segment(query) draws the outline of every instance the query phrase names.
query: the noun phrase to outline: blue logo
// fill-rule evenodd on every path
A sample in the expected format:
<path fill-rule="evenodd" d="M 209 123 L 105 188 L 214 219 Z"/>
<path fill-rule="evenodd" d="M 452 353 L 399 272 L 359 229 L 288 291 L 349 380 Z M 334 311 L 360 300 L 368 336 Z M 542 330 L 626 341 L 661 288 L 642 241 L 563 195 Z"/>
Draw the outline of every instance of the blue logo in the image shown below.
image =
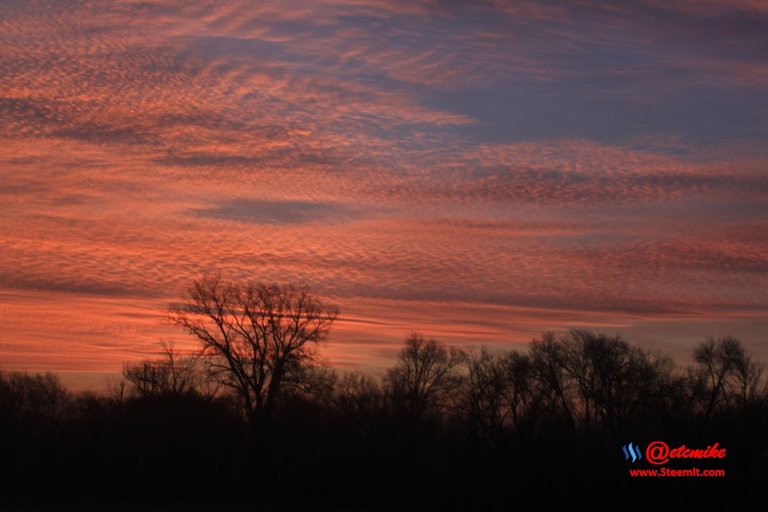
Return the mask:
<path fill-rule="evenodd" d="M 642 453 L 639 445 L 633 445 L 633 443 L 628 443 L 630 444 L 622 446 L 626 461 L 631 459 L 632 463 L 636 462 L 638 460 L 642 459 Z"/>

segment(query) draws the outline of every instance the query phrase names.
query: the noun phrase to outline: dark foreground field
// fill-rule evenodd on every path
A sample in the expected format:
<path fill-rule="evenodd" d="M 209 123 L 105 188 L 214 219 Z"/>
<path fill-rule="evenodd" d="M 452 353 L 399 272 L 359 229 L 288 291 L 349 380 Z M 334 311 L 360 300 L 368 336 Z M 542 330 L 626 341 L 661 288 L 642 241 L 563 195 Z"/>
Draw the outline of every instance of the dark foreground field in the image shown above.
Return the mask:
<path fill-rule="evenodd" d="M 560 339 L 550 337 L 534 344 L 530 353 L 459 352 L 416 337 L 408 341 L 396 366 L 382 379 L 323 371 L 306 378 L 304 387 L 285 387 L 272 417 L 246 416 L 236 395 L 195 385 L 179 391 L 161 379 L 148 386 L 130 382 L 117 393 L 103 396 L 67 393 L 55 377 L 0 372 L 0 501 L 2 510 L 56 511 L 208 511 L 399 510 L 430 507 L 469 510 L 511 510 L 530 500 L 540 505 L 584 503 L 626 509 L 689 509 L 694 504 L 731 509 L 742 502 L 758 509 L 766 504 L 764 486 L 768 479 L 768 404 L 761 367 L 747 356 L 732 339 L 703 344 L 692 366 L 683 368 L 620 340 L 582 332 Z M 704 448 L 716 444 L 724 451 L 719 458 L 670 460 L 664 467 L 726 470 L 725 478 L 630 478 L 630 469 L 653 469 L 646 447 L 656 440 L 673 447 Z M 164 376 L 162 361 L 141 366 L 144 375 Z M 629 443 L 642 458 L 633 462 L 625 452 Z"/>

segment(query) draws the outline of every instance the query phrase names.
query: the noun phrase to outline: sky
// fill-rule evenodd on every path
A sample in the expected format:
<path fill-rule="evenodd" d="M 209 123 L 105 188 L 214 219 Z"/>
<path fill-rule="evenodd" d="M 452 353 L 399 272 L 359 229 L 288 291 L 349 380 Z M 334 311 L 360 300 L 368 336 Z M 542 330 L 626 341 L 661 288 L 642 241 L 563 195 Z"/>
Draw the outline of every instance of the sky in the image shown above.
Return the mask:
<path fill-rule="evenodd" d="M 583 328 L 626 336 L 631 342 L 686 360 L 695 344 L 710 336 L 733 335 L 768 363 L 768 7 L 764 0 L 511 2 L 414 0 L 220 1 L 57 1 L 3 0 L 0 11 L 0 369 L 57 372 L 74 387 L 96 386 L 128 361 L 155 356 L 161 339 L 191 351 L 196 343 L 165 321 L 163 312 L 197 278 L 214 271 L 228 279 L 304 283 L 342 310 L 323 352 L 328 364 L 346 370 L 378 371 L 391 365 L 401 342 L 414 330 L 449 344 L 520 348 L 544 332 Z"/>

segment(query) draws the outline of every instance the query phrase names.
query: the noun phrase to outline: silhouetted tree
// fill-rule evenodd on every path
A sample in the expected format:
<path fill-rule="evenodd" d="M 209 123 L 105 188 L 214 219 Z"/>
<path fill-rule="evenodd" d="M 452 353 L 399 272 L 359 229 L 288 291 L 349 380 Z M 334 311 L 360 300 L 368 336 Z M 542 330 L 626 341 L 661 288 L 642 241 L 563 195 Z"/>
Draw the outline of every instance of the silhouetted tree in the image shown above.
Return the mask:
<path fill-rule="evenodd" d="M 578 427 L 588 432 L 599 430 L 615 430 L 635 424 L 651 411 L 666 407 L 667 401 L 671 399 L 675 385 L 679 383 L 670 360 L 658 357 L 631 345 L 619 336 L 612 337 L 583 330 L 575 330 L 558 339 L 546 333 L 542 341 L 535 341 L 532 348 L 534 366 L 552 405 L 561 412 L 573 429 Z"/>
<path fill-rule="evenodd" d="M 576 429 L 575 410 L 576 406 L 573 402 L 573 385 L 566 369 L 566 356 L 564 343 L 558 341 L 553 333 L 547 331 L 540 340 L 534 340 L 531 346 L 530 354 L 534 378 L 537 382 L 544 411 L 551 419 L 558 419 L 564 421 L 567 427 L 572 431 Z"/>
<path fill-rule="evenodd" d="M 216 394 L 216 388 L 210 385 L 210 379 L 201 371 L 199 357 L 192 355 L 180 355 L 171 343 L 161 342 L 161 347 L 164 357 L 159 359 L 145 360 L 135 363 L 126 363 L 123 368 L 123 376 L 125 381 L 130 384 L 131 390 L 134 394 L 142 397 L 157 396 L 178 396 L 190 393 L 195 393 L 210 397 Z"/>
<path fill-rule="evenodd" d="M 121 406 L 124 404 L 128 394 L 128 384 L 125 378 L 121 375 L 120 377 L 109 377 L 106 382 L 107 398 L 116 405 Z"/>
<path fill-rule="evenodd" d="M 516 351 L 505 353 L 502 360 L 506 373 L 507 385 L 505 389 L 504 399 L 508 406 L 513 424 L 518 435 L 524 436 L 533 433 L 543 407 L 542 395 L 547 394 L 541 389 L 541 383 L 536 379 L 531 356 L 527 354 L 522 354 Z"/>
<path fill-rule="evenodd" d="M 742 412 L 751 402 L 764 400 L 768 392 L 768 387 L 763 378 L 763 366 L 757 363 L 747 354 L 739 340 L 731 337 L 709 338 L 694 349 L 694 360 L 698 366 L 694 376 L 698 378 L 698 390 L 705 421 L 709 420 L 718 409 L 737 409 Z"/>
<path fill-rule="evenodd" d="M 220 383 L 233 389 L 238 395 L 246 415 L 254 426 L 270 420 L 283 387 L 300 384 L 306 367 L 315 363 L 313 348 L 327 338 L 331 325 L 338 314 L 338 308 L 315 297 L 306 286 L 225 282 L 218 276 L 208 276 L 194 282 L 183 301 L 170 307 L 169 312 L 172 321 L 199 339 L 213 374 Z"/>
<path fill-rule="evenodd" d="M 42 374 L 29 374 L 22 372 L 0 372 L 0 415 L 2 426 L 13 428 L 32 434 L 40 430 L 45 430 L 55 427 L 59 422 L 64 412 L 70 396 L 68 392 L 62 385 L 57 376 L 51 373 Z"/>
<path fill-rule="evenodd" d="M 484 348 L 466 350 L 463 360 L 462 384 L 458 393 L 455 405 L 466 422 L 475 428 L 483 438 L 487 439 L 495 450 L 503 450 L 508 435 L 513 433 L 524 439 L 533 432 L 541 407 L 541 399 L 530 356 L 516 351 L 493 353 Z"/>
<path fill-rule="evenodd" d="M 638 412 L 644 409 L 649 400 L 660 395 L 659 382 L 660 373 L 655 362 L 649 354 L 636 347 L 631 346 L 619 336 L 610 337 L 585 331 L 571 331 L 566 348 L 566 367 L 572 379 L 576 382 L 579 393 L 581 410 L 585 429 L 599 427 L 614 429 L 621 425 L 626 425 L 639 416 Z"/>
<path fill-rule="evenodd" d="M 66 392 L 55 376 L 0 372 L 0 509 L 34 508 L 13 506 L 33 496 L 55 496 L 56 505 L 88 495 L 95 503 L 126 499 L 151 502 L 181 499 L 241 510 L 268 503 L 327 505 L 373 504 L 391 508 L 433 505 L 493 509 L 510 504 L 509 481 L 531 486 L 553 480 L 570 499 L 575 488 L 594 497 L 608 482 L 612 487 L 628 469 L 650 465 L 625 461 L 620 447 L 631 440 L 644 444 L 654 438 L 698 448 L 717 442 L 727 450 L 728 487 L 741 480 L 749 487 L 768 478 L 768 396 L 762 367 L 732 338 L 710 339 L 696 348 L 695 361 L 686 374 L 669 360 L 618 338 L 580 330 L 561 335 L 546 334 L 528 351 L 454 350 L 416 334 L 407 339 L 393 368 L 382 377 L 354 373 L 338 375 L 303 358 L 303 364 L 289 364 L 279 387 L 271 429 L 250 429 L 233 394 L 201 395 L 185 375 L 184 357 L 170 350 L 163 358 L 136 365 L 136 380 L 145 392 L 130 392 L 131 380 L 110 390 L 111 396 Z M 258 354 L 248 361 L 242 345 L 248 342 L 238 322 L 251 322 L 236 291 L 217 289 L 208 299 L 224 313 L 212 317 L 186 310 L 185 314 L 218 329 L 217 318 L 238 357 L 258 370 Z M 217 379 L 237 378 L 215 365 Z M 224 355 L 212 351 L 211 364 L 223 365 Z M 683 493 L 686 503 L 695 493 Z"/>
<path fill-rule="evenodd" d="M 461 386 L 456 394 L 455 406 L 460 412 L 463 418 L 484 438 L 489 440 L 494 449 L 501 450 L 507 428 L 513 416 L 519 413 L 519 395 L 514 387 L 515 381 L 511 379 L 512 375 L 507 371 L 506 356 L 499 354 L 494 354 L 483 348 L 479 350 L 471 349 L 466 351 L 462 360 L 465 371 Z"/>
<path fill-rule="evenodd" d="M 396 366 L 388 371 L 385 377 L 386 388 L 393 402 L 394 412 L 404 419 L 412 426 L 440 411 L 443 406 L 447 405 L 449 393 L 458 386 L 457 371 L 462 359 L 462 352 L 457 349 L 444 347 L 435 340 L 426 340 L 422 335 L 414 333 L 405 342 L 404 348 L 399 352 Z"/>
<path fill-rule="evenodd" d="M 331 402 L 344 416 L 351 421 L 363 435 L 370 436 L 380 433 L 383 421 L 389 411 L 389 404 L 381 385 L 374 377 L 356 372 L 345 374 L 335 382 L 332 394 Z"/>

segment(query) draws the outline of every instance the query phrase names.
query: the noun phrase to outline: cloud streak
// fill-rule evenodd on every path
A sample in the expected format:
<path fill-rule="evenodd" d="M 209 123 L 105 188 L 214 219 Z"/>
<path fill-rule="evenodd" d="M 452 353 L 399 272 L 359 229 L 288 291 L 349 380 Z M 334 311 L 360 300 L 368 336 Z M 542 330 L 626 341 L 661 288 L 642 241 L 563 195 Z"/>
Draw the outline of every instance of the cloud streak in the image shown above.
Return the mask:
<path fill-rule="evenodd" d="M 193 214 L 203 217 L 249 223 L 262 224 L 302 224 L 314 222 L 327 223 L 337 220 L 343 221 L 354 217 L 355 213 L 340 204 L 295 200 L 234 199 L 210 208 L 192 210 Z"/>

